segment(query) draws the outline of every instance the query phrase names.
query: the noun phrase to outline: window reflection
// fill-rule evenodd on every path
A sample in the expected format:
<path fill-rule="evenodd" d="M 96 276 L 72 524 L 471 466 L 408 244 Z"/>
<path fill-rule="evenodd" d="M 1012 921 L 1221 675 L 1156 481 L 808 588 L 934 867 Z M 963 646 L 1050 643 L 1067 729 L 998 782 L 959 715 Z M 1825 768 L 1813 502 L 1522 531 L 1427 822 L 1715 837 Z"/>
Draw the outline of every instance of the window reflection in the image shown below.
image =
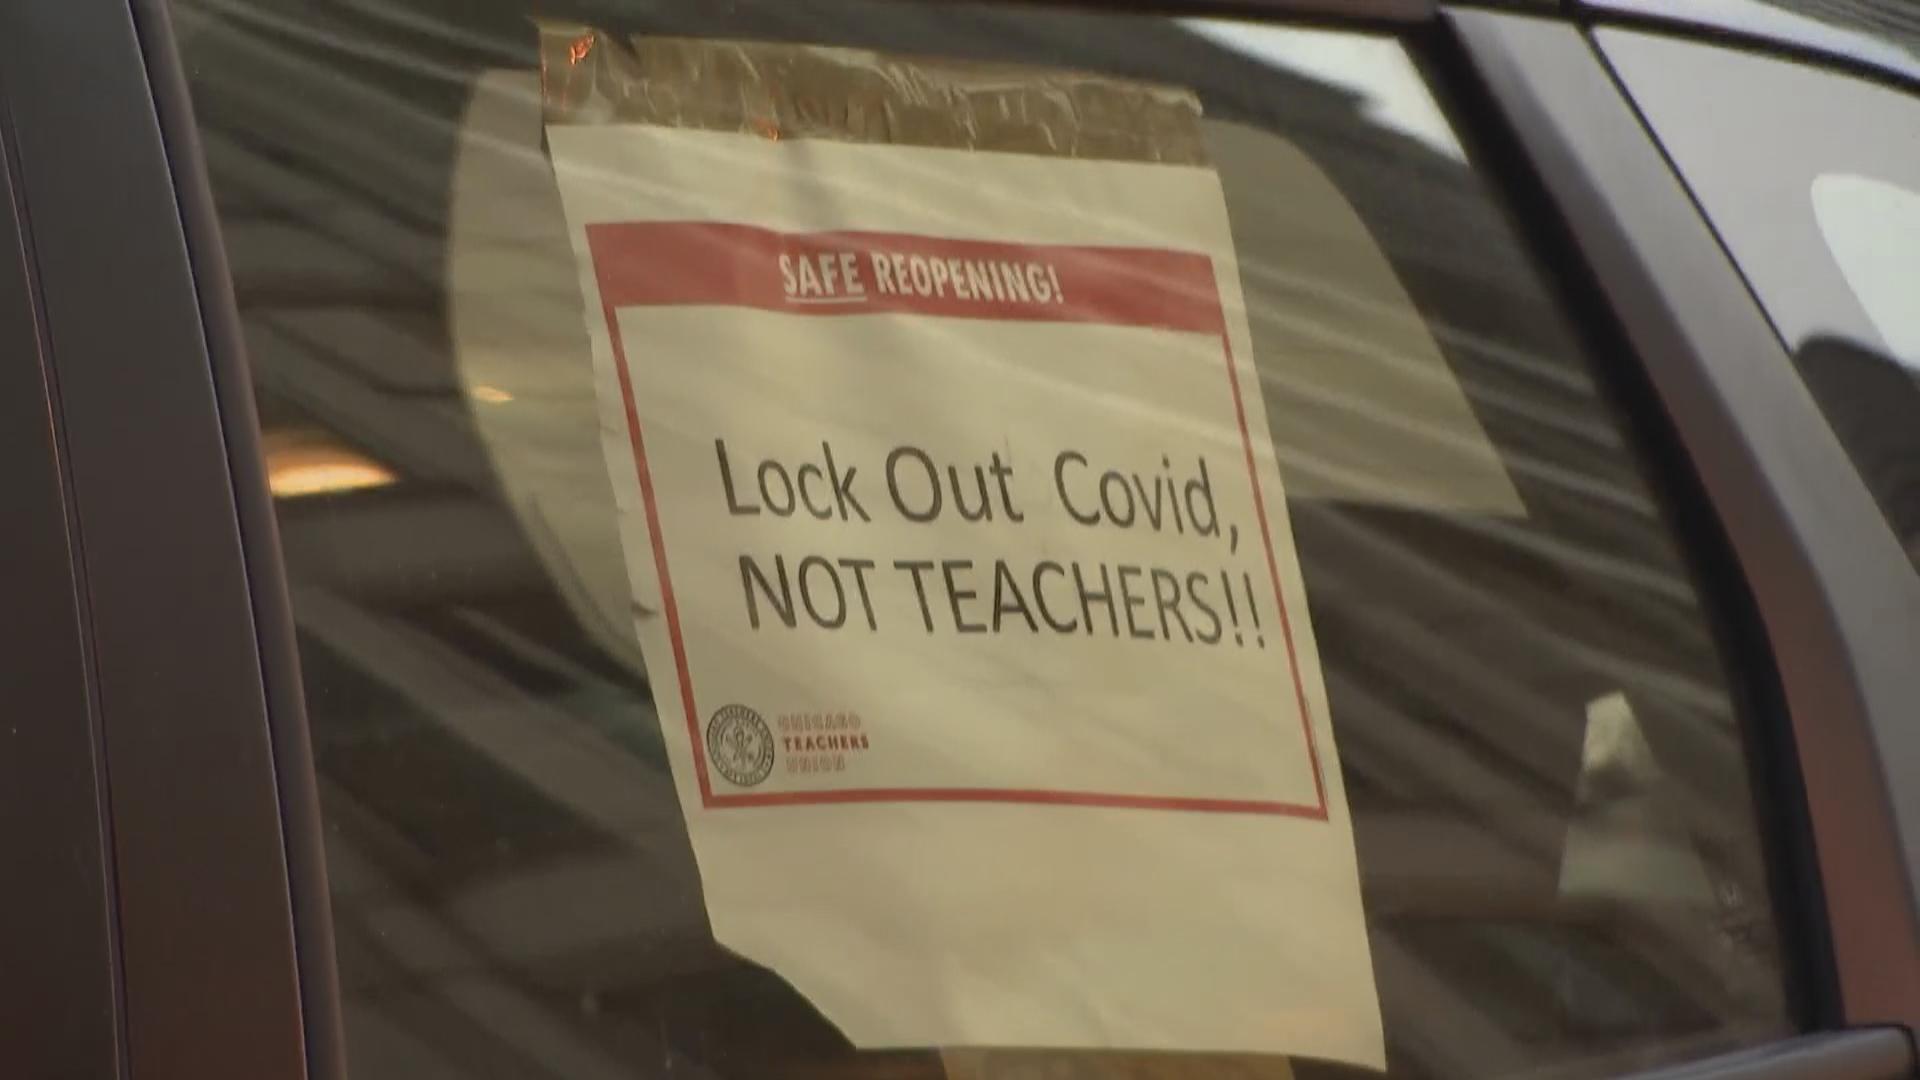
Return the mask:
<path fill-rule="evenodd" d="M 192 90 L 235 278 L 276 486 L 322 798 L 353 1077 L 1106 1077 L 1331 1075 L 1323 1066 L 1264 1059 L 934 1049 L 857 1053 L 784 982 L 714 946 L 631 623 L 574 273 L 540 141 L 535 26 L 516 5 L 180 1 Z M 1739 731 L 1713 634 L 1641 462 L 1511 227 L 1393 43 L 1365 41 L 1372 68 L 1273 63 L 1302 34 L 1022 9 L 751 1 L 741 4 L 576 5 L 565 14 L 646 32 L 799 39 L 1090 68 L 1198 87 L 1229 207 L 1343 757 L 1394 1076 L 1601 1075 L 1769 1037 L 1789 1024 Z M 1341 244 L 1266 180 L 1275 155 L 1303 151 L 1327 178 L 1325 197 L 1363 220 L 1373 244 Z"/>
<path fill-rule="evenodd" d="M 276 429 L 263 432 L 262 451 L 266 460 L 270 493 L 277 499 L 353 491 L 389 485 L 397 480 L 392 472 L 370 458 L 347 447 L 323 432 L 314 430 Z"/>

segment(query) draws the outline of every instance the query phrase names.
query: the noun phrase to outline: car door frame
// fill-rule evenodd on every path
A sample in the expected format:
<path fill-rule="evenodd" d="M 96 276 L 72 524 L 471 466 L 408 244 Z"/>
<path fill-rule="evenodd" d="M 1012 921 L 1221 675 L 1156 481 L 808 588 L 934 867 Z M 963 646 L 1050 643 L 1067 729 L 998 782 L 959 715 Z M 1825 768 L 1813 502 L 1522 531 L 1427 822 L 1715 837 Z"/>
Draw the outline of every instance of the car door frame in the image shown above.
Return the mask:
<path fill-rule="evenodd" d="M 258 609 L 273 559 L 271 536 L 244 538 L 234 505 L 256 424 L 218 386 L 201 304 L 220 289 L 218 268 L 188 257 L 181 198 L 191 182 L 168 156 L 180 144 L 163 139 L 143 43 L 158 40 L 122 0 L 0 5 L 0 66 L 8 80 L 7 118 L 17 199 L 26 212 L 39 313 L 63 450 L 91 670 L 90 691 L 104 767 L 118 967 L 119 1035 L 131 1076 L 296 1078 L 308 1073 L 282 828 L 284 802 L 298 792 L 274 767 L 258 628 L 274 624 L 273 612 Z"/>
<path fill-rule="evenodd" d="M 1906 721 L 1920 696 L 1920 668 L 1910 661 L 1920 637 L 1920 583 L 1754 297 L 1580 24 L 1464 8 L 1447 16 L 1494 103 L 1563 217 L 1563 224 L 1591 269 L 1590 289 L 1614 311 L 1698 473 L 1757 605 L 1786 696 L 1790 743 L 1804 786 L 1818 886 L 1804 897 L 1822 916 L 1835 979 L 1831 1000 L 1814 1000 L 1813 1025 L 1920 1027 L 1920 926 L 1913 882 L 1920 863 L 1901 839 L 1920 833 L 1920 813 L 1895 795 L 1891 776 L 1920 764 L 1920 737 Z"/>
<path fill-rule="evenodd" d="M 160 0 L 67 0 L 0 9 L 0 63 L 25 90 L 10 106 L 36 255 L 60 422 L 72 447 L 73 515 L 93 641 L 123 972 L 123 1044 L 135 1075 L 345 1076 L 320 825 L 292 625 L 236 307 L 165 4 Z M 1600 302 L 1646 362 L 1635 364 L 1687 454 L 1744 572 L 1779 664 L 1793 725 L 1777 734 L 1807 760 L 1807 807 L 1783 806 L 1784 821 L 1810 817 L 1819 874 L 1799 914 L 1860 921 L 1880 938 L 1881 957 L 1865 956 L 1857 933 L 1836 931 L 1831 955 L 1813 960 L 1816 980 L 1830 967 L 1836 993 L 1815 993 L 1814 1027 L 1915 1024 L 1920 995 L 1869 978 L 1886 951 L 1920 960 L 1912 906 L 1883 893 L 1887 872 L 1909 873 L 1878 752 L 1890 702 L 1920 700 L 1920 672 L 1901 679 L 1859 639 L 1858 596 L 1882 567 L 1837 567 L 1854 521 L 1810 521 L 1799 488 L 1853 477 L 1842 454 L 1806 431 L 1809 402 L 1772 377 L 1736 394 L 1734 365 L 1785 354 L 1577 26 L 1465 8 L 1440 16 L 1425 0 L 1289 0 L 1285 3 L 1193 6 L 1414 33 L 1484 94 L 1466 120 L 1515 151 L 1511 170 L 1532 177 Z M 1685 1069 L 1685 1075 L 1881 1077 L 1911 1066 L 1905 1032 L 1890 1028 L 1800 1038 Z M 1783 480 L 1767 470 L 1785 454 L 1810 455 L 1816 467 Z M 1792 419 L 1786 440 L 1765 426 L 1779 408 Z"/>
<path fill-rule="evenodd" d="M 10 883 L 0 946 L 0 1062 L 19 1075 L 110 1077 L 125 1075 L 116 976 L 117 955 L 101 759 L 79 568 L 47 336 L 40 308 L 31 239 L 24 227 L 23 198 L 16 184 L 7 81 L 0 76 L 0 504 L 8 509 L 6 557 L 0 560 L 0 589 L 8 613 L 0 629 L 0 842 Z"/>

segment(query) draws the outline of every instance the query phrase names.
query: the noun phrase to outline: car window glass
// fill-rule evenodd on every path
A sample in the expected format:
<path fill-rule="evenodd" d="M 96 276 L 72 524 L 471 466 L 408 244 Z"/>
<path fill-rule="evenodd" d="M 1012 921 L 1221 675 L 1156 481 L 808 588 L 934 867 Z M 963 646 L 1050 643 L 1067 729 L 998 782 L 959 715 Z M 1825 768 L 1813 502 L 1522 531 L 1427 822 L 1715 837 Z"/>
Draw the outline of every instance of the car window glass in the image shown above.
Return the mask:
<path fill-rule="evenodd" d="M 1920 306 L 1911 302 L 1920 288 L 1920 193 L 1871 178 L 1842 173 L 1824 173 L 1814 178 L 1810 193 L 1816 217 L 1835 263 L 1885 346 L 1894 358 L 1910 369 L 1920 369 Z"/>
<path fill-rule="evenodd" d="M 1904 0 L 1693 0 L 1681 7 L 1652 0 L 1597 0 L 1595 7 L 1705 27 L 1722 27 L 1731 32 L 1870 65 L 1900 76 L 1910 76 L 1920 70 L 1920 19 Z"/>
<path fill-rule="evenodd" d="M 1911 298 L 1920 281 L 1912 252 L 1914 191 L 1920 191 L 1920 142 L 1910 136 L 1920 120 L 1920 100 L 1899 90 L 1796 62 L 1633 32 L 1606 30 L 1599 35 L 1605 48 L 1792 353 L 1797 367 L 1910 558 L 1920 564 L 1920 382 L 1912 361 Z M 1709 106 L 1691 80 L 1699 76 L 1741 91 Z"/>
<path fill-rule="evenodd" d="M 708 877 L 674 785 L 670 678 L 634 633 L 636 584 L 652 568 L 623 537 L 601 431 L 625 424 L 596 381 L 592 327 L 553 160 L 569 134 L 548 114 L 567 73 L 596 63 L 685 72 L 681 93 L 590 99 L 723 134 L 755 119 L 805 127 L 824 158 L 867 140 L 1076 161 L 1208 163 L 1219 176 L 1259 382 L 1326 688 L 1391 1076 L 1600 1075 L 1767 1040 L 1791 1030 L 1782 930 L 1773 912 L 1734 680 L 1657 475 L 1599 372 L 1628 358 L 1591 355 L 1411 53 L 1391 38 L 1238 23 L 992 7 L 833 3 L 495 5 L 178 1 L 183 51 L 246 336 L 297 628 L 325 830 L 350 1070 L 356 1080 L 414 1076 L 1249 1077 L 1365 1075 L 1321 1062 L 1208 1047 L 856 1046 L 804 987 L 716 942 Z M 858 123 L 859 92 L 756 97 L 694 60 L 776 45 L 870 50 L 925 70 L 965 61 L 1018 81 L 1075 72 L 1172 88 L 1199 104 L 1193 141 L 1159 133 L 1123 95 L 1097 139 L 1049 144 L 1044 102 L 981 111 L 957 97 L 888 126 Z M 691 200 L 738 179 L 691 166 L 662 198 Z M 1024 882 L 986 879 L 981 904 L 1012 904 Z M 1141 438 L 1164 435 L 1170 413 L 1146 409 Z M 1178 924 L 1139 932 L 1177 945 Z M 1282 971 L 1301 957 L 1247 956 Z"/>
<path fill-rule="evenodd" d="M 1920 59 L 1920 18 L 1909 5 L 1896 0 L 1759 0 L 1765 5 L 1808 25 L 1825 25 L 1849 36 L 1849 43 L 1862 50 L 1884 50 L 1906 54 L 1908 65 Z M 1781 29 L 1792 31 L 1798 29 L 1787 23 Z"/>

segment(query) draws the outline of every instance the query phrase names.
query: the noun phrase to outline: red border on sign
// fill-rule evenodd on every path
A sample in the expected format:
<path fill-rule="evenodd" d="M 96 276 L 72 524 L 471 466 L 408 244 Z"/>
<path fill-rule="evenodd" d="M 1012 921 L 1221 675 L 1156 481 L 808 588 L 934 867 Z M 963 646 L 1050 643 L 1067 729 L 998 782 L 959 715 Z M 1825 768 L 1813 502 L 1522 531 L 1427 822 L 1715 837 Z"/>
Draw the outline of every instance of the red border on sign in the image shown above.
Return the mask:
<path fill-rule="evenodd" d="M 709 808 L 919 801 L 1021 803 L 1280 815 L 1322 821 L 1328 818 L 1325 786 L 1227 328 L 1210 257 L 1169 249 L 1015 244 L 875 232 L 782 233 L 747 225 L 698 222 L 636 222 L 588 225 L 586 234 L 613 352 L 703 805 Z M 888 312 L 1018 321 L 1077 322 L 1162 328 L 1214 334 L 1221 345 L 1318 803 L 1152 796 L 1042 789 L 952 788 L 870 788 L 774 793 L 717 793 L 713 790 L 659 515 L 616 311 L 623 306 L 740 306 L 817 317 Z M 844 254 L 865 267 L 862 290 L 848 290 L 844 274 L 805 297 L 790 296 L 781 271 L 799 259 L 835 266 Z M 890 292 L 869 279 L 882 264 L 899 269 Z"/>

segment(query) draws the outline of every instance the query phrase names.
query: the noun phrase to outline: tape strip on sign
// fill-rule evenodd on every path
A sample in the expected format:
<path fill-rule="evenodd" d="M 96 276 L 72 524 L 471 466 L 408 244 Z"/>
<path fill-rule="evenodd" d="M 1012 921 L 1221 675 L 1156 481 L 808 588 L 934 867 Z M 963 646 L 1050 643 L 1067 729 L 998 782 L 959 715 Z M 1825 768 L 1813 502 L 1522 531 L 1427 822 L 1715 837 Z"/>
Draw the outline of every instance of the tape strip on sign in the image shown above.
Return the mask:
<path fill-rule="evenodd" d="M 1323 686 L 1216 177 L 1206 168 L 761 137 L 645 125 L 550 126 L 550 149 L 579 266 L 637 626 L 716 939 L 786 978 L 859 1046 L 1003 1046 L 1288 1053 L 1379 1065 L 1384 1055 L 1352 840 Z"/>

